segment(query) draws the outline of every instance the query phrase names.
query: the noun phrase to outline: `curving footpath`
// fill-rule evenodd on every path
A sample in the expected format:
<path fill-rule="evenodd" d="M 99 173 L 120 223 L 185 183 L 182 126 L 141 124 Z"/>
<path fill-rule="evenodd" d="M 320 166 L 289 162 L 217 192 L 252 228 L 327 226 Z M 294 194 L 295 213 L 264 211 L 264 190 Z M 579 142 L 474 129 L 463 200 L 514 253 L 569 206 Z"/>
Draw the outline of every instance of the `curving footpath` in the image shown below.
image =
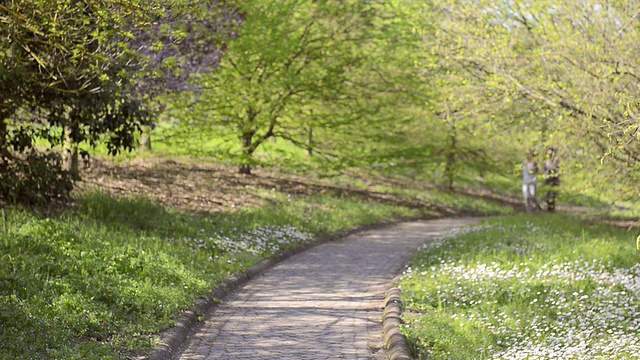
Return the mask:
<path fill-rule="evenodd" d="M 476 224 L 480 218 L 462 218 L 407 222 L 388 228 L 363 232 L 338 240 L 324 243 L 288 258 L 262 273 L 226 297 L 207 317 L 203 324 L 190 338 L 184 350 L 174 359 L 189 360 L 222 359 L 272 360 L 277 359 L 384 359 L 390 356 L 383 347 L 381 322 L 386 291 L 392 286 L 394 280 L 415 253 L 418 246 L 453 228 Z"/>

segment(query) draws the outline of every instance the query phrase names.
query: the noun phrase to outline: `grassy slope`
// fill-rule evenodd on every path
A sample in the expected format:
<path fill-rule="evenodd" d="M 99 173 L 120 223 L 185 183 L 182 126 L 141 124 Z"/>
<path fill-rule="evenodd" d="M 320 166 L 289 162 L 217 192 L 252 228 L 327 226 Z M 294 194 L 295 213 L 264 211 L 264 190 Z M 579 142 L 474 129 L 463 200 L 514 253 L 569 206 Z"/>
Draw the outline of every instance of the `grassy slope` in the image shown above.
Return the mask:
<path fill-rule="evenodd" d="M 77 208 L 52 217 L 43 217 L 30 211 L 4 210 L 0 227 L 0 340 L 0 359 L 42 358 L 59 359 L 116 359 L 143 352 L 158 340 L 158 332 L 172 325 L 179 312 L 233 273 L 240 271 L 277 252 L 317 236 L 361 225 L 402 218 L 454 214 L 461 209 L 497 213 L 511 210 L 482 199 L 389 185 L 383 191 L 363 190 L 299 177 L 293 178 L 266 172 L 249 177 L 239 177 L 231 172 L 194 163 L 162 162 L 153 168 L 124 162 L 120 166 L 94 163 L 95 169 L 85 172 L 85 189 L 97 187 L 108 193 L 87 190 L 77 195 Z M 431 198 L 431 203 L 420 199 Z"/>

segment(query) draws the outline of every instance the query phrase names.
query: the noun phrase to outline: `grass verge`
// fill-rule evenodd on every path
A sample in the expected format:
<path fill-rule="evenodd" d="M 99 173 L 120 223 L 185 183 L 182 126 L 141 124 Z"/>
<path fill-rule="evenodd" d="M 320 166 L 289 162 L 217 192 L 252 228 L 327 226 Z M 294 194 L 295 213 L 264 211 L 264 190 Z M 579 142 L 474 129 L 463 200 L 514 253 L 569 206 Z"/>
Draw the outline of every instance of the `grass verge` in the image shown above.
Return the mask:
<path fill-rule="evenodd" d="M 452 234 L 424 247 L 418 254 L 401 283 L 405 308 L 404 319 L 407 324 L 402 330 L 407 337 L 417 359 L 544 359 L 554 358 L 571 359 L 595 358 L 612 359 L 626 359 L 636 357 L 640 350 L 640 253 L 636 249 L 635 235 L 620 229 L 603 225 L 586 225 L 557 214 L 553 215 L 503 217 L 492 219 L 477 227 Z"/>

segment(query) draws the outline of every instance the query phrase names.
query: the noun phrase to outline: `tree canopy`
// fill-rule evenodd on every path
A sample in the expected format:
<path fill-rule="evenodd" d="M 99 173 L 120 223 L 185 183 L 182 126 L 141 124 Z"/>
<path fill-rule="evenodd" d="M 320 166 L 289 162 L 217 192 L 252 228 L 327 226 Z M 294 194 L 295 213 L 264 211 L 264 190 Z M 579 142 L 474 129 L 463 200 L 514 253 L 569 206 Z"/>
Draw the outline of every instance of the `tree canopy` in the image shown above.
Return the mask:
<path fill-rule="evenodd" d="M 638 4 L 633 1 L 508 0 L 503 1 L 435 0 L 420 2 L 397 0 L 384 1 L 239 0 L 231 2 L 204 0 L 178 0 L 89 2 L 77 0 L 35 1 L 14 0 L 0 4 L 0 85 L 5 90 L 0 95 L 0 150 L 7 168 L 30 152 L 41 139 L 54 146 L 65 141 L 105 144 L 111 154 L 134 147 L 140 127 L 172 119 L 169 125 L 184 133 L 220 138 L 219 147 L 246 173 L 262 161 L 262 154 L 280 143 L 297 147 L 325 169 L 343 169 L 352 166 L 422 172 L 452 188 L 461 173 L 501 172 L 510 175 L 526 148 L 554 145 L 576 173 L 597 170 L 607 178 L 619 179 L 631 196 L 637 194 L 639 148 L 637 74 L 635 60 L 638 44 Z"/>
<path fill-rule="evenodd" d="M 434 1 L 434 9 L 442 15 L 436 37 L 447 37 L 455 40 L 455 45 L 448 49 L 452 61 L 463 67 L 468 78 L 480 80 L 486 88 L 485 96 L 476 96 L 476 101 L 487 102 L 491 96 L 500 96 L 504 100 L 494 106 L 494 114 L 504 110 L 514 114 L 511 103 L 525 104 L 526 113 L 520 120 L 535 132 L 528 146 L 536 142 L 554 144 L 564 149 L 567 156 L 587 152 L 612 165 L 629 184 L 637 183 L 638 132 L 637 113 L 637 71 L 634 60 L 638 44 L 637 20 L 638 4 L 633 1 L 602 2 L 598 1 L 521 1 Z M 591 161 L 583 156 L 580 161 Z"/>
<path fill-rule="evenodd" d="M 226 35 L 225 28 L 233 19 L 233 13 L 225 13 L 220 4 L 207 1 L 151 1 L 123 0 L 103 2 L 69 0 L 41 1 L 16 0 L 0 4 L 0 86 L 8 91 L 0 92 L 0 148 L 3 174 L 10 177 L 14 167 L 21 162 L 26 151 L 34 153 L 38 139 L 46 140 L 51 145 L 86 142 L 93 146 L 103 142 L 111 154 L 135 147 L 135 134 L 141 126 L 152 121 L 152 102 L 158 95 L 173 91 L 185 90 L 185 77 L 203 67 L 216 67 L 220 52 L 216 40 Z M 16 193 L 17 189 L 4 189 L 3 194 Z M 55 153 L 44 156 L 51 161 Z M 42 166 L 59 167 L 51 163 Z"/>
<path fill-rule="evenodd" d="M 312 129 L 324 129 L 333 128 L 346 121 L 355 121 L 356 113 L 365 109 L 356 105 L 372 90 L 366 90 L 362 73 L 370 61 L 367 57 L 376 55 L 369 49 L 373 45 L 372 34 L 381 31 L 375 20 L 382 9 L 378 4 L 355 1 L 347 1 L 339 3 L 281 0 L 267 1 L 239 1 L 236 6 L 243 17 L 242 25 L 236 31 L 236 36 L 226 44 L 224 55 L 219 69 L 197 78 L 196 85 L 203 91 L 193 104 L 195 123 L 231 127 L 241 141 L 241 170 L 249 173 L 253 153 L 269 138 L 279 138 L 313 151 L 316 145 L 310 138 Z"/>

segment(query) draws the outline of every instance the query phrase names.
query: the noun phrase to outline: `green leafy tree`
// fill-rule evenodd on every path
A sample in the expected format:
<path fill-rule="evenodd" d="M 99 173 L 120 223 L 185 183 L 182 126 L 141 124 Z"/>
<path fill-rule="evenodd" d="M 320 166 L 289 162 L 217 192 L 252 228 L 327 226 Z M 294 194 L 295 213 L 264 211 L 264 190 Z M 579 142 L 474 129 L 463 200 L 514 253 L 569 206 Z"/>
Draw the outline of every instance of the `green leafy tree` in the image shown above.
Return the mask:
<path fill-rule="evenodd" d="M 375 47 L 372 37 L 379 34 L 376 22 L 382 8 L 376 2 L 346 1 L 337 3 L 310 1 L 270 0 L 266 1 L 239 1 L 238 8 L 243 17 L 242 26 L 237 29 L 237 37 L 228 42 L 220 68 L 210 74 L 199 77 L 197 83 L 202 93 L 189 111 L 196 116 L 195 126 L 206 124 L 232 129 L 241 143 L 240 158 L 240 173 L 250 173 L 254 154 L 270 138 L 284 139 L 313 153 L 324 129 L 334 129 L 361 120 L 366 114 L 375 112 L 375 103 L 365 101 L 372 90 L 365 87 L 363 72 Z"/>
<path fill-rule="evenodd" d="M 438 31 L 457 41 L 449 46 L 450 52 L 457 63 L 487 88 L 486 94 L 498 95 L 508 100 L 495 109 L 496 114 L 513 109 L 513 104 L 525 105 L 521 120 L 529 133 L 540 133 L 534 137 L 539 141 L 561 146 L 567 156 L 578 150 L 591 154 L 591 160 L 600 159 L 618 171 L 609 171 L 620 180 L 625 179 L 637 194 L 638 155 L 638 100 L 636 54 L 638 50 L 637 3 L 632 1 L 601 2 L 595 1 L 461 1 L 433 1 L 434 7 L 442 16 L 438 24 Z"/>
<path fill-rule="evenodd" d="M 237 22 L 238 15 L 218 3 L 209 1 L 165 0 L 152 1 L 124 0 L 98 2 L 74 0 L 36 1 L 16 0 L 0 3 L 0 86 L 8 91 L 0 92 L 0 138 L 1 170 L 8 180 L 30 173 L 29 168 L 33 161 L 24 162 L 25 153 L 34 153 L 36 139 L 45 139 L 53 146 L 63 144 L 63 164 L 43 164 L 64 179 L 67 172 L 77 177 L 78 167 L 78 144 L 85 142 L 93 146 L 103 142 L 111 155 L 125 149 L 131 150 L 136 143 L 134 134 L 151 124 L 151 116 L 161 109 L 158 97 L 169 92 L 187 90 L 188 76 L 200 69 L 217 65 L 221 51 L 214 40 L 224 35 L 228 25 Z M 3 189 L 3 194 L 20 192 L 15 189 Z M 45 157 L 50 160 L 56 158 L 53 153 Z M 65 171 L 53 171 L 61 166 Z M 228 16 L 221 22 L 222 14 Z"/>
<path fill-rule="evenodd" d="M 3 197 L 30 199 L 26 195 L 31 189 L 37 193 L 41 186 L 21 186 L 20 178 L 35 173 L 29 170 L 34 163 L 35 140 L 42 137 L 55 145 L 66 141 L 74 143 L 105 141 L 111 154 L 133 145 L 133 133 L 146 118 L 145 113 L 139 102 L 128 96 L 131 76 L 139 66 L 139 54 L 128 45 L 135 33 L 153 19 L 162 16 L 163 8 L 159 3 L 128 0 L 105 2 L 93 2 L 65 0 L 47 1 L 28 1 L 17 0 L 0 3 L 0 87 L 6 90 L 0 93 L 0 168 L 3 178 Z M 43 160 L 41 175 L 65 178 L 65 174 L 57 169 L 61 164 L 49 155 L 38 157 Z M 36 196 L 37 201 L 45 201 L 49 197 L 63 194 L 68 186 Z M 30 160 L 24 161 L 26 154 Z"/>
<path fill-rule="evenodd" d="M 395 103 L 404 110 L 406 119 L 402 127 L 402 140 L 399 149 L 406 164 L 420 164 L 423 169 L 415 168 L 431 174 L 447 188 L 452 189 L 455 181 L 462 175 L 483 174 L 488 171 L 496 170 L 513 159 L 509 152 L 517 153 L 510 142 L 498 135 L 511 125 L 508 121 L 496 121 L 502 117 L 501 110 L 509 100 L 501 92 L 487 91 L 486 81 L 463 61 L 466 49 L 456 34 L 444 30 L 443 25 L 455 10 L 429 3 L 403 2 L 407 13 L 402 22 L 404 31 L 410 31 L 415 40 L 405 50 L 413 63 L 413 78 L 403 83 L 409 86 L 402 99 L 395 99 Z M 486 138 L 491 138 L 495 141 L 488 146 Z M 502 151 L 494 151 L 498 142 Z"/>

